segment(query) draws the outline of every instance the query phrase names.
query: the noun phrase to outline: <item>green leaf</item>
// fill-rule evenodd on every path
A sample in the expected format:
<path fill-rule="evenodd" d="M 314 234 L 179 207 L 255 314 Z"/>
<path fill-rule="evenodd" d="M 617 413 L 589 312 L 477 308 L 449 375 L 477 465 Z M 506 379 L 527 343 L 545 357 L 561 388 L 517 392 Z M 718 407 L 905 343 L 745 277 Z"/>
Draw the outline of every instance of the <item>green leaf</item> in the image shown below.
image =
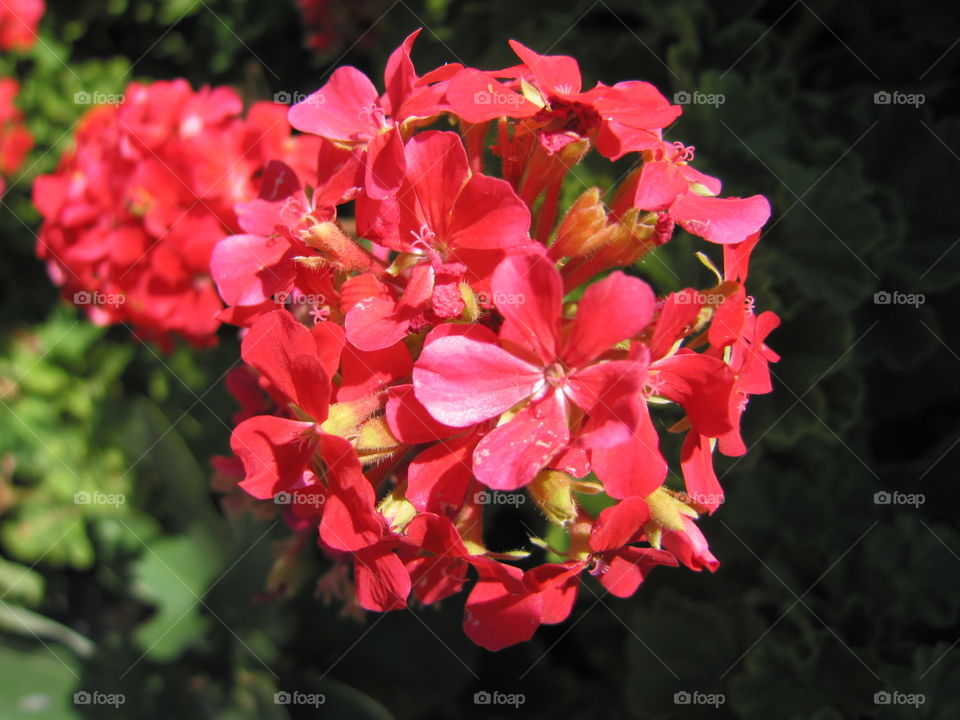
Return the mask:
<path fill-rule="evenodd" d="M 43 599 L 44 585 L 44 580 L 42 576 L 31 568 L 5 559 L 0 557 L 0 597 L 29 606 L 37 605 Z"/>
<path fill-rule="evenodd" d="M 144 554 L 135 567 L 135 594 L 156 607 L 156 613 L 136 630 L 135 637 L 137 644 L 155 660 L 167 661 L 177 656 L 193 643 L 201 638 L 208 622 L 201 612 L 203 595 L 221 567 L 222 560 L 219 547 L 204 530 L 195 530 L 192 534 L 166 538 L 145 544 Z"/>
<path fill-rule="evenodd" d="M 46 565 L 57 567 L 69 566 L 78 569 L 87 569 L 93 564 L 93 549 L 77 506 L 44 507 L 40 504 L 26 503 L 19 508 L 15 518 L 4 522 L 0 534 L 4 545 L 15 558 L 28 562 L 42 559 Z"/>
<path fill-rule="evenodd" d="M 68 651 L 55 647 L 24 650 L 0 646 L 0 667 L 3 673 L 3 681 L 0 685 L 0 705 L 5 720 L 76 720 L 81 717 L 72 701 L 72 694 L 80 679 L 78 662 Z"/>

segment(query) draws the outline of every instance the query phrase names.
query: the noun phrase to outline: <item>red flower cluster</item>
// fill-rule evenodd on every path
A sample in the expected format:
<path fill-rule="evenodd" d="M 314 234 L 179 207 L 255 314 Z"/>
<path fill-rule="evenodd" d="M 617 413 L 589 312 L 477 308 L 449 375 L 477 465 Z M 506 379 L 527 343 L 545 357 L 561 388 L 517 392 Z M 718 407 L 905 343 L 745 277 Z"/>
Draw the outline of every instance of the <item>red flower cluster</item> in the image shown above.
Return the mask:
<path fill-rule="evenodd" d="M 209 274 L 210 255 L 216 243 L 239 228 L 233 205 L 257 196 L 260 172 L 268 158 L 284 159 L 303 171 L 316 159 L 317 139 L 291 137 L 285 106 L 272 103 L 256 103 L 243 119 L 241 98 L 231 88 L 204 88 L 195 92 L 184 79 L 147 85 L 132 83 L 119 104 L 94 106 L 81 121 L 74 150 L 64 156 L 56 172 L 35 180 L 34 201 L 44 219 L 37 245 L 37 254 L 46 261 L 51 278 L 99 324 L 130 322 L 141 336 L 168 343 L 173 332 L 200 346 L 213 343 L 220 321 L 218 314 L 223 307 Z"/>
<path fill-rule="evenodd" d="M 248 366 L 232 376 L 229 385 L 243 405 L 230 445 L 237 458 L 218 460 L 218 468 L 253 498 L 275 501 L 298 538 L 278 562 L 272 587 L 282 587 L 298 551 L 314 536 L 335 565 L 320 587 L 339 591 L 373 612 L 438 602 L 462 590 L 472 572 L 477 576 L 466 602 L 464 632 L 478 644 L 493 651 L 530 638 L 540 624 L 560 623 L 570 614 L 583 574 L 593 575 L 614 596 L 629 597 L 657 564 L 714 570 L 718 564 L 694 520 L 723 501 L 711 453 L 744 454 L 739 418 L 751 395 L 771 391 L 768 363 L 778 358 L 764 342 L 779 321 L 770 311 L 757 315 L 745 289 L 749 256 L 770 213 L 765 198 L 718 198 L 720 182 L 691 168 L 692 149 L 662 141 L 662 130 L 681 113 L 648 83 L 628 82 L 582 90 L 578 64 L 570 57 L 542 56 L 514 42 L 519 64 L 493 73 L 449 64 L 420 77 L 409 58 L 416 32 L 389 58 L 383 95 L 359 70 L 345 66 L 288 114 L 294 128 L 322 137 L 319 176 L 308 191 L 299 172 L 276 162 L 268 170 L 258 199 L 237 206 L 243 232 L 217 244 L 211 270 L 234 322 L 247 327 L 241 353 Z M 646 282 L 622 271 L 671 238 L 676 225 L 722 247 L 723 271 L 711 289 L 686 289 L 658 299 Z M 599 188 L 588 189 L 561 215 L 560 192 L 565 178 L 592 147 L 610 160 L 631 154 L 641 163 L 604 205 Z M 488 547 L 484 519 L 522 505 L 527 497 L 557 529 L 530 542 L 547 556 L 537 565 L 526 551 Z M 669 487 L 661 440 L 662 428 L 685 436 L 677 458 L 684 487 Z M 338 210 L 352 201 L 360 243 L 337 220 Z M 497 158 L 501 178 L 485 174 L 487 149 Z M 440 119 L 460 133 L 434 129 Z"/>
<path fill-rule="evenodd" d="M 19 90 L 18 82 L 11 78 L 0 78 L 0 197 L 5 192 L 6 186 L 4 178 L 10 176 L 22 165 L 25 155 L 33 147 L 33 140 L 32 136 L 23 123 L 23 116 L 14 103 Z"/>
<path fill-rule="evenodd" d="M 27 51 L 33 46 L 37 38 L 37 26 L 46 9 L 44 0 L 4 0 L 0 5 L 0 50 L 7 51 Z"/>

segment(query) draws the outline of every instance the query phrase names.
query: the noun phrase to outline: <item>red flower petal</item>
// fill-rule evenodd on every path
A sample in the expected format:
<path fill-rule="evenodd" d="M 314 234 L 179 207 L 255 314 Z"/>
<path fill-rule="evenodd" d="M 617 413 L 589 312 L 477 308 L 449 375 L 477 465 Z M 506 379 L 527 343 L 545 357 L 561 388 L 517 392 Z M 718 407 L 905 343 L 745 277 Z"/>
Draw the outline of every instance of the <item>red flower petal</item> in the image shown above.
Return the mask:
<path fill-rule="evenodd" d="M 604 485 L 605 492 L 615 498 L 646 497 L 663 483 L 669 468 L 659 449 L 659 438 L 651 420 L 645 400 L 636 398 L 638 425 L 628 441 L 622 445 L 591 450 L 592 469 Z"/>
<path fill-rule="evenodd" d="M 579 575 L 585 566 L 583 562 L 560 564 L 543 564 L 525 573 L 524 582 L 530 589 L 540 593 L 543 599 L 543 609 L 541 615 L 541 624 L 554 624 L 562 622 L 569 616 L 575 603 L 580 582 Z"/>
<path fill-rule="evenodd" d="M 605 509 L 601 512 L 595 521 L 588 541 L 592 552 L 600 552 L 616 550 L 623 547 L 636 540 L 637 536 L 641 534 L 645 523 L 650 519 L 649 506 L 643 498 L 635 497 L 622 500 L 615 505 Z"/>
<path fill-rule="evenodd" d="M 658 393 L 682 405 L 695 429 L 706 436 L 715 437 L 729 432 L 732 428 L 730 417 L 730 396 L 733 391 L 735 379 L 729 367 L 720 359 L 699 353 L 689 352 L 681 352 L 658 361 L 650 368 L 656 370 L 655 386 Z"/>
<path fill-rule="evenodd" d="M 466 602 L 463 626 L 466 635 L 476 644 L 490 651 L 496 651 L 530 639 L 539 625 L 544 602 L 540 594 L 522 590 L 522 572 L 516 568 L 503 566 L 521 588 L 521 592 L 511 592 L 501 578 L 482 575 L 471 592 Z"/>
<path fill-rule="evenodd" d="M 633 202 L 633 206 L 646 210 L 656 210 L 663 209 L 671 205 L 678 196 L 688 191 L 689 184 L 675 164 L 665 161 L 654 161 L 643 164 Z"/>
<path fill-rule="evenodd" d="M 454 435 L 460 430 L 436 421 L 415 396 L 412 383 L 389 388 L 389 397 L 387 402 L 385 415 L 392 434 L 401 442 L 412 444 L 431 442 Z"/>
<path fill-rule="evenodd" d="M 411 578 L 402 561 L 384 542 L 358 551 L 354 554 L 354 566 L 356 597 L 360 606 L 368 610 L 382 612 L 404 608 L 411 589 Z"/>
<path fill-rule="evenodd" d="M 636 400 L 642 392 L 646 378 L 646 369 L 642 363 L 626 360 L 593 364 L 578 371 L 567 380 L 566 392 L 573 402 L 589 414 L 590 423 L 579 439 L 584 446 L 592 448 L 612 447 L 627 442 L 639 423 Z"/>
<path fill-rule="evenodd" d="M 745 288 L 741 285 L 716 308 L 708 332 L 708 339 L 712 347 L 717 348 L 724 347 L 737 341 L 743 332 L 747 314 L 746 305 Z"/>
<path fill-rule="evenodd" d="M 531 220 L 530 211 L 505 180 L 475 173 L 464 185 L 453 206 L 448 231 L 449 244 L 461 248 L 490 249 L 513 247 L 527 242 Z"/>
<path fill-rule="evenodd" d="M 664 356 L 671 351 L 675 343 L 691 331 L 702 306 L 702 294 L 692 289 L 686 289 L 679 292 L 672 293 L 664 300 L 655 326 L 653 335 L 649 342 L 650 356 L 651 360 L 656 360 Z"/>
<path fill-rule="evenodd" d="M 719 567 L 719 562 L 709 549 L 708 543 L 696 524 L 691 518 L 684 516 L 682 520 L 684 527 L 681 532 L 665 530 L 662 537 L 662 546 L 669 551 L 683 564 L 692 570 L 700 572 L 703 568 L 713 572 Z"/>
<path fill-rule="evenodd" d="M 482 342 L 463 336 L 449 336 L 430 341 L 424 348 L 412 373 L 416 396 L 436 420 L 452 427 L 465 427 L 499 415 L 531 395 L 535 386 L 542 378 L 542 371 L 493 344 Z"/>
<path fill-rule="evenodd" d="M 258 499 L 272 498 L 276 493 L 299 481 L 313 454 L 317 440 L 310 432 L 314 427 L 313 423 L 300 422 L 272 416 L 257 416 L 244 421 L 234 429 L 231 438 L 231 449 L 243 464 L 246 476 L 240 485 L 246 492 Z"/>
<path fill-rule="evenodd" d="M 408 35 L 400 46 L 393 51 L 388 59 L 384 73 L 386 90 L 386 94 L 389 100 L 389 106 L 387 110 L 394 115 L 412 90 L 417 79 L 417 75 L 411 59 L 411 53 L 413 45 L 422 28 L 418 28 Z"/>
<path fill-rule="evenodd" d="M 417 455 L 410 463 L 408 470 L 408 483 L 406 497 L 420 512 L 444 512 L 451 508 L 460 508 L 463 504 L 465 495 L 474 475 L 471 468 L 471 456 L 476 445 L 476 438 L 472 433 L 459 438 L 438 442 Z"/>
<path fill-rule="evenodd" d="M 617 271 L 587 288 L 578 304 L 577 313 L 571 333 L 562 353 L 564 361 L 571 367 L 577 367 L 597 357 L 614 345 L 635 335 L 648 325 L 653 315 L 655 300 L 654 293 L 648 284 L 641 280 Z"/>
<path fill-rule="evenodd" d="M 557 93 L 571 95 L 579 93 L 582 85 L 581 75 L 577 61 L 573 57 L 559 55 L 553 56 L 541 55 L 515 40 L 509 40 L 510 46 L 535 77 L 537 86 L 546 94 Z"/>
<path fill-rule="evenodd" d="M 315 339 L 305 327 L 296 321 L 287 310 L 278 310 L 261 316 L 250 329 L 241 344 L 241 354 L 245 362 L 259 371 L 286 397 L 297 405 L 319 423 L 326 419 L 330 392 L 329 380 L 319 360 Z"/>
<path fill-rule="evenodd" d="M 456 115 L 471 123 L 481 123 L 501 117 L 530 117 L 541 109 L 520 94 L 506 87 L 490 74 L 471 68 L 464 68 L 450 79 L 445 96 Z"/>
<path fill-rule="evenodd" d="M 569 433 L 563 400 L 555 392 L 517 412 L 511 420 L 488 433 L 478 445 L 473 456 L 473 468 L 476 479 L 494 490 L 511 491 L 527 485 L 569 441 Z"/>
<path fill-rule="evenodd" d="M 456 199 L 468 177 L 469 169 L 466 152 L 459 136 L 452 132 L 428 131 L 414 136 L 406 145 L 406 178 L 409 185 L 398 198 L 401 204 L 401 218 L 407 231 L 419 232 L 424 224 L 440 238 L 446 239 L 448 235 L 448 220 Z"/>
<path fill-rule="evenodd" d="M 229 305 L 256 305 L 269 299 L 279 288 L 292 281 L 292 273 L 276 267 L 290 248 L 289 242 L 283 238 L 254 235 L 233 235 L 218 242 L 211 255 L 210 272 L 225 303 Z"/>
<path fill-rule="evenodd" d="M 674 556 L 668 552 L 651 548 L 628 547 L 617 552 L 608 559 L 608 565 L 599 579 L 602 585 L 613 595 L 623 598 L 631 597 L 651 570 L 658 565 L 678 566 L 678 562 Z"/>
<path fill-rule="evenodd" d="M 288 114 L 289 123 L 298 130 L 342 142 L 363 142 L 378 131 L 369 109 L 377 103 L 378 93 L 372 82 L 362 72 L 351 66 L 345 66 L 335 70 L 326 84 L 301 102 L 292 106 Z"/>
<path fill-rule="evenodd" d="M 711 514 L 716 510 L 723 501 L 724 494 L 713 467 L 711 440 L 691 429 L 687 434 L 681 450 L 681 466 L 687 493 L 696 503 L 706 506 Z"/>
<path fill-rule="evenodd" d="M 498 266 L 493 275 L 492 284 L 495 305 L 505 318 L 500 335 L 502 339 L 515 343 L 523 348 L 531 348 L 545 365 L 556 359 L 563 291 L 562 279 L 552 262 L 541 252 L 509 256 Z"/>
<path fill-rule="evenodd" d="M 403 342 L 398 343 L 373 351 L 361 351 L 349 344 L 344 346 L 341 362 L 341 384 L 336 396 L 339 402 L 347 401 L 367 396 L 385 386 L 407 376 L 411 373 L 413 366 L 409 351 Z"/>
<path fill-rule="evenodd" d="M 765 197 L 758 195 L 747 198 L 719 198 L 705 197 L 689 192 L 680 196 L 670 208 L 670 215 L 686 230 L 711 242 L 722 244 L 743 242 L 766 223 L 770 215 L 770 205 Z"/>
<path fill-rule="evenodd" d="M 375 490 L 362 472 L 360 463 L 354 450 L 348 441 L 335 436 L 323 435 L 321 439 L 321 452 L 325 464 L 329 492 L 319 530 L 320 539 L 332 548 L 347 551 L 354 551 L 373 545 L 381 538 L 384 528 L 383 517 L 375 510 Z"/>
<path fill-rule="evenodd" d="M 399 188 L 405 175 L 405 158 L 403 141 L 399 131 L 395 128 L 384 132 L 379 132 L 371 138 L 368 144 L 365 168 L 365 181 L 364 190 L 369 197 L 375 200 L 383 199 L 392 196 Z"/>

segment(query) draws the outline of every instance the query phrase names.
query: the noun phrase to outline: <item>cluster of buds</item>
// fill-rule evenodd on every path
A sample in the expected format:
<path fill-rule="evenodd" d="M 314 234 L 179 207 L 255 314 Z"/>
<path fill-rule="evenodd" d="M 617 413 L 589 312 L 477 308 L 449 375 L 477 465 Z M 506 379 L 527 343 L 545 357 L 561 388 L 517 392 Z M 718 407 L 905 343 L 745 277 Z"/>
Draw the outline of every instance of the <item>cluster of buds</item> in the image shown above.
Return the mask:
<path fill-rule="evenodd" d="M 724 501 L 712 454 L 743 455 L 740 419 L 750 396 L 771 391 L 768 363 L 779 359 L 764 341 L 780 320 L 771 312 L 758 313 L 745 287 L 749 258 L 771 209 L 764 197 L 720 198 L 720 182 L 692 168 L 693 148 L 664 141 L 662 133 L 681 113 L 647 82 L 624 82 L 582 90 L 579 66 L 570 56 L 544 56 L 512 41 L 518 64 L 491 72 L 450 63 L 419 76 L 410 58 L 416 32 L 390 56 L 383 94 L 355 67 L 339 67 L 324 86 L 289 110 L 290 125 L 320 141 L 318 173 L 271 161 L 264 172 L 258 197 L 235 206 L 241 232 L 217 242 L 209 269 L 227 309 L 220 316 L 242 327 L 244 364 L 227 381 L 242 406 L 231 438 L 232 457 L 216 459 L 219 489 L 233 488 L 230 504 L 280 513 L 293 533 L 269 579 L 270 590 L 279 594 L 294 587 L 300 555 L 317 544 L 332 564 L 318 586 L 322 595 L 343 597 L 349 610 L 383 611 L 443 601 L 469 585 L 463 629 L 474 642 L 493 651 L 529 639 L 540 625 L 568 618 L 584 576 L 594 576 L 612 595 L 630 597 L 655 565 L 714 570 L 718 564 L 695 520 Z M 722 270 L 700 254 L 717 279 L 711 288 L 687 288 L 660 298 L 633 270 L 647 253 L 670 241 L 678 227 L 722 249 Z M 580 161 L 593 150 L 611 161 L 630 155 L 639 165 L 615 188 L 590 188 L 564 210 L 561 189 Z M 506 514 L 540 525 L 526 548 L 498 547 L 488 533 L 491 517 Z M 660 446 L 665 432 L 683 435 L 674 476 Z"/>

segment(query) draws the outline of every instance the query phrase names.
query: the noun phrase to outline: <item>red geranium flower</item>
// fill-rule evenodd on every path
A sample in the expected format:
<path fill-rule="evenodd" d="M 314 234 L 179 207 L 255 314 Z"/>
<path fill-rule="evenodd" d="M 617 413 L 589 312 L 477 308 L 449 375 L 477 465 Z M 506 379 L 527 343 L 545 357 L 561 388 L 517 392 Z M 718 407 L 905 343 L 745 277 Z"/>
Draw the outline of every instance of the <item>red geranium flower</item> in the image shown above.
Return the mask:
<path fill-rule="evenodd" d="M 587 289 L 575 320 L 566 330 L 561 327 L 562 280 L 551 262 L 539 253 L 509 257 L 495 270 L 492 286 L 495 304 L 505 319 L 498 342 L 492 335 L 485 341 L 462 335 L 429 338 L 413 373 L 417 397 L 435 419 L 450 426 L 464 427 L 495 418 L 517 407 L 515 414 L 484 437 L 473 453 L 473 471 L 479 480 L 493 489 L 511 490 L 524 486 L 571 442 L 571 423 L 578 421 L 577 413 L 587 413 L 591 422 L 589 431 L 579 433 L 579 442 L 588 447 L 608 447 L 628 439 L 638 424 L 632 397 L 641 391 L 644 381 L 643 366 L 632 361 L 600 359 L 612 346 L 637 334 L 651 320 L 654 294 L 644 282 L 617 272 Z"/>

